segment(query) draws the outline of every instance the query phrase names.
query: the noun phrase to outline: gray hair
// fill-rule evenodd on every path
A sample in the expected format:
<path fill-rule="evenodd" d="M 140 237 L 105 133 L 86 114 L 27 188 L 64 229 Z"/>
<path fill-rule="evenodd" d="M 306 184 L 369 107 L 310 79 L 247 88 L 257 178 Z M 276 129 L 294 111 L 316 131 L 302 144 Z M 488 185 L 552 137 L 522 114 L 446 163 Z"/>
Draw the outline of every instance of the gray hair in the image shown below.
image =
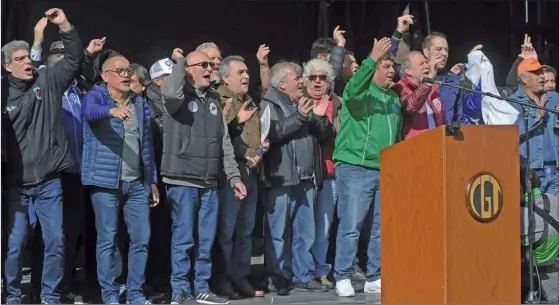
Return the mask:
<path fill-rule="evenodd" d="M 552 73 L 556 78 L 557 74 L 556 71 L 553 67 L 549 66 L 544 66 L 543 71 L 545 73 Z"/>
<path fill-rule="evenodd" d="M 51 67 L 64 57 L 64 54 L 59 53 L 55 53 L 48 56 L 46 60 L 46 65 L 47 67 Z"/>
<path fill-rule="evenodd" d="M 302 70 L 301 66 L 294 62 L 290 62 L 284 61 L 286 62 L 279 62 L 272 67 L 271 70 L 271 85 L 274 87 L 278 87 L 280 82 L 284 81 L 287 75 L 288 70 L 291 69 L 295 71 L 298 75 L 302 75 Z"/>
<path fill-rule="evenodd" d="M 326 74 L 329 85 L 329 90 L 332 91 L 334 87 L 334 83 L 335 77 L 332 65 L 326 61 L 322 59 L 313 59 L 309 61 L 304 65 L 303 78 L 304 86 L 306 87 L 308 83 L 308 78 L 313 71 L 318 71 L 323 72 Z"/>
<path fill-rule="evenodd" d="M 1 48 L 2 56 L 2 63 L 5 64 L 9 64 L 12 60 L 13 53 L 14 53 L 20 50 L 29 50 L 29 45 L 27 42 L 20 40 L 15 40 L 8 43 Z"/>
<path fill-rule="evenodd" d="M 146 87 L 151 83 L 151 79 L 149 74 L 147 70 L 144 66 L 141 65 L 136 63 L 131 63 L 130 67 L 132 70 L 132 75 L 137 75 L 139 83 L 143 86 Z"/>
<path fill-rule="evenodd" d="M 409 56 L 415 53 L 423 55 L 424 54 L 418 51 L 412 51 L 404 56 L 402 59 L 401 65 L 400 66 L 399 73 L 401 76 L 405 76 L 406 74 L 405 69 L 411 68 L 412 66 L 412 64 Z"/>
<path fill-rule="evenodd" d="M 208 48 L 214 48 L 221 52 L 219 48 L 215 43 L 211 42 L 207 42 L 200 44 L 196 49 L 196 51 L 201 51 Z"/>
<path fill-rule="evenodd" d="M 529 72 L 524 72 L 519 75 L 518 74 L 517 81 L 517 85 L 520 87 L 524 87 L 525 85 L 523 81 L 523 78 L 527 77 L 528 75 L 529 77 Z"/>
<path fill-rule="evenodd" d="M 225 77 L 229 76 L 229 64 L 232 62 L 245 62 L 244 58 L 240 56 L 236 55 L 232 55 L 223 59 L 220 65 L 219 70 L 220 77 Z"/>

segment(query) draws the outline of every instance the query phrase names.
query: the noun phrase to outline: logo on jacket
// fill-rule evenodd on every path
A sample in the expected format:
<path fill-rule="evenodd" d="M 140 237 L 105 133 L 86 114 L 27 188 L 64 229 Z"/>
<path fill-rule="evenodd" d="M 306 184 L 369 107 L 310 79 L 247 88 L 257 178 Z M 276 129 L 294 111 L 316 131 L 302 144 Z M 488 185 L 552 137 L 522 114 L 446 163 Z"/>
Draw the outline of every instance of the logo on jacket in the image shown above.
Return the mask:
<path fill-rule="evenodd" d="M 211 102 L 209 106 L 210 112 L 213 115 L 217 115 L 217 107 L 214 102 Z"/>
<path fill-rule="evenodd" d="M 467 195 L 468 209 L 473 218 L 480 222 L 487 223 L 494 221 L 498 217 L 503 205 L 503 198 L 501 186 L 497 179 L 491 173 L 480 173 L 474 177 L 469 184 L 467 190 Z"/>
<path fill-rule="evenodd" d="M 443 110 L 442 109 L 442 105 L 440 99 L 437 98 L 432 101 L 432 102 L 435 108 L 439 111 Z"/>
<path fill-rule="evenodd" d="M 35 93 L 37 99 L 41 100 L 42 96 L 41 95 L 41 91 L 40 87 L 37 87 L 33 88 L 33 90 Z"/>
<path fill-rule="evenodd" d="M 397 104 L 392 104 L 392 108 L 394 112 L 394 113 L 398 114 L 399 112 L 399 108 Z"/>
<path fill-rule="evenodd" d="M 196 102 L 192 101 L 188 103 L 188 108 L 190 112 L 194 113 L 198 111 L 198 106 Z"/>

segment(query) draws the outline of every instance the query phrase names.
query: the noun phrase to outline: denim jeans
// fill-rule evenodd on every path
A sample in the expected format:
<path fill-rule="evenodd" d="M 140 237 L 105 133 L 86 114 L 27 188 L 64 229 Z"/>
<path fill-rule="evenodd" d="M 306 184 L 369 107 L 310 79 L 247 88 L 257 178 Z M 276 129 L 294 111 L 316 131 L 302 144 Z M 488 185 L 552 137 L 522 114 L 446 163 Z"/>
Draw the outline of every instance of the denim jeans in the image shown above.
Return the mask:
<path fill-rule="evenodd" d="M 279 277 L 292 278 L 290 274 L 292 270 L 295 282 L 304 283 L 314 280 L 315 276 L 314 272 L 315 266 L 311 252 L 315 237 L 314 208 L 316 191 L 312 182 L 303 182 L 298 185 L 272 188 L 268 190 L 266 204 L 267 230 L 265 242 L 265 261 L 267 270 L 272 276 Z"/>
<path fill-rule="evenodd" d="M 167 202 L 171 210 L 172 228 L 171 253 L 171 275 L 170 282 L 173 296 L 177 295 L 182 291 L 191 292 L 189 278 L 192 265 L 190 255 L 194 255 L 194 292 L 199 293 L 209 291 L 209 281 L 211 277 L 212 267 L 212 247 L 216 236 L 219 206 L 218 193 L 217 187 L 209 188 L 200 188 L 183 186 L 167 185 Z M 194 237 L 195 225 L 197 223 L 198 243 L 196 246 Z"/>
<path fill-rule="evenodd" d="M 331 265 L 326 262 L 327 255 L 329 244 L 329 236 L 333 220 L 338 199 L 338 196 L 335 179 L 325 179 L 323 182 L 323 186 L 321 191 L 317 193 L 315 209 L 315 240 L 311 250 L 315 263 L 315 269 L 316 277 L 320 277 L 327 276 L 331 270 Z"/>
<path fill-rule="evenodd" d="M 127 301 L 132 302 L 145 297 L 141 290 L 145 280 L 145 272 L 148 253 L 148 245 L 150 238 L 150 210 L 148 196 L 141 179 L 131 182 L 121 182 L 118 190 L 98 187 L 91 187 L 91 195 L 95 218 L 97 234 L 97 247 L 96 251 L 98 280 L 101 287 L 102 299 L 105 304 L 118 301 L 119 287 L 115 281 L 117 276 L 116 255 L 117 247 L 116 243 L 119 224 L 119 214 L 122 206 L 125 222 L 130 239 L 130 243 L 128 256 Z"/>
<path fill-rule="evenodd" d="M 8 188 L 8 222 L 9 226 L 8 247 L 4 269 L 5 275 L 6 301 L 21 300 L 22 293 L 21 289 L 23 256 L 28 232 L 29 218 L 34 216 L 29 216 L 29 205 L 33 205 L 32 209 L 41 225 L 42 234 L 44 243 L 44 259 L 42 271 L 41 292 L 41 298 L 58 304 L 60 296 L 58 289 L 63 277 L 64 269 L 64 241 L 63 224 L 62 185 L 59 177 L 42 182 L 36 186 Z"/>
<path fill-rule="evenodd" d="M 219 228 L 218 242 L 223 256 L 223 262 L 225 266 L 228 279 L 236 283 L 241 283 L 246 281 L 250 272 L 252 249 L 252 232 L 254 228 L 258 195 L 258 179 L 256 174 L 250 174 L 244 182 L 247 190 L 247 195 L 242 201 L 236 198 L 229 184 L 224 185 L 220 191 L 222 202 L 220 203 L 219 216 L 220 221 Z"/>
<path fill-rule="evenodd" d="M 360 233 L 365 219 L 371 208 L 373 209 L 373 220 L 367 252 L 368 261 L 367 264 L 367 281 L 374 281 L 380 278 L 380 186 L 379 181 L 380 175 L 379 171 L 358 166 L 346 164 L 339 164 L 336 169 L 336 181 L 339 199 L 338 204 L 338 210 L 339 224 L 337 236 L 335 266 L 335 277 L 336 281 L 347 279 L 351 278 L 354 268 L 354 261 L 357 251 Z"/>
<path fill-rule="evenodd" d="M 541 186 L 540 188 L 543 193 L 548 193 L 552 194 L 557 197 L 559 196 L 559 172 L 557 166 L 545 166 L 544 168 L 536 171 L 541 181 Z"/>

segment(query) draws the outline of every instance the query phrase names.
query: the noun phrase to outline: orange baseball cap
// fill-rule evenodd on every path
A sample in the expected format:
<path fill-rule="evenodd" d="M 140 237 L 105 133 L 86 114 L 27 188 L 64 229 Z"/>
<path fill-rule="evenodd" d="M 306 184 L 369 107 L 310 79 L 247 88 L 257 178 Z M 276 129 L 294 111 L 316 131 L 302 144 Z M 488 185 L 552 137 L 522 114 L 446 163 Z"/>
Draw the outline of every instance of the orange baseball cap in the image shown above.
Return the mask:
<path fill-rule="evenodd" d="M 542 66 L 536 58 L 529 58 L 525 59 L 519 64 L 518 69 L 518 74 L 516 75 L 521 75 L 522 73 L 529 72 L 534 72 L 543 68 L 545 66 Z"/>

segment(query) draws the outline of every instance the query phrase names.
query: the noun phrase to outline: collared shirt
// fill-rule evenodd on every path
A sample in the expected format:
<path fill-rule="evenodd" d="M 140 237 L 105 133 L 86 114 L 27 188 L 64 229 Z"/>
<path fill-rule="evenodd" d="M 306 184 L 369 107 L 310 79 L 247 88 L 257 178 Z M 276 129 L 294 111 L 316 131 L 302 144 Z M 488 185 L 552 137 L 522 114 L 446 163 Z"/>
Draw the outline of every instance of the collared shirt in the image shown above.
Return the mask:
<path fill-rule="evenodd" d="M 121 159 L 121 165 L 120 180 L 126 182 L 131 182 L 141 177 L 142 173 L 140 151 L 140 140 L 138 119 L 131 97 L 129 96 L 124 104 L 131 110 L 132 117 L 123 121 L 124 127 L 124 138 Z M 109 90 L 108 92 L 112 99 L 112 97 Z"/>

